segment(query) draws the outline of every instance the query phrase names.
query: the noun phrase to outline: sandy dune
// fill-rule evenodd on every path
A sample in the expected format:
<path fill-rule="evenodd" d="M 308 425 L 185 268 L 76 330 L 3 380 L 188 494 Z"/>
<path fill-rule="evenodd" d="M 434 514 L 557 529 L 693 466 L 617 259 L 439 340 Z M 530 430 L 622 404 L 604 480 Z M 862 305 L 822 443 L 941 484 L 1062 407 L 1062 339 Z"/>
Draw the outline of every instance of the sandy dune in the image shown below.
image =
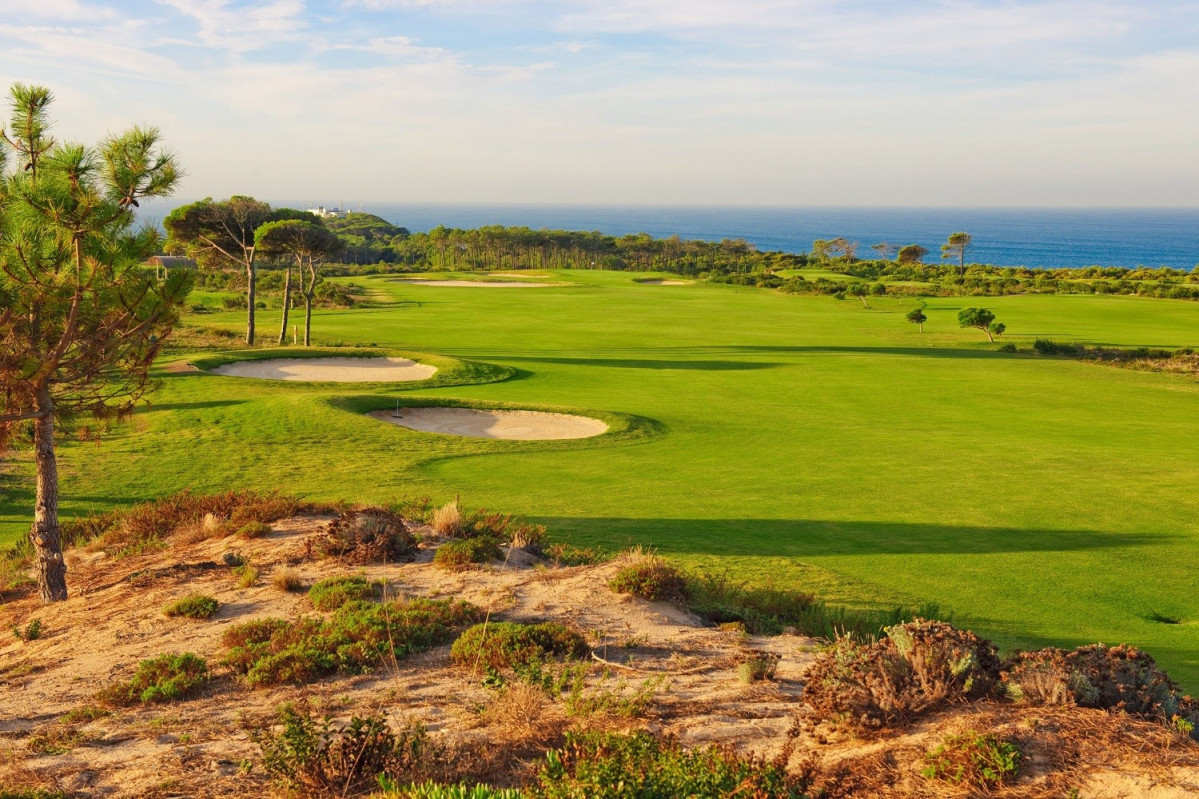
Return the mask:
<path fill-rule="evenodd" d="M 609 427 L 602 421 L 582 416 L 522 410 L 486 410 L 446 407 L 401 408 L 401 416 L 397 418 L 394 410 L 377 411 L 371 414 L 374 418 L 414 430 L 490 439 L 533 440 L 575 439 L 597 436 L 607 431 Z"/>
<path fill-rule="evenodd" d="M 525 280 L 515 281 L 511 280 L 505 281 L 440 280 L 403 279 L 396 282 L 404 284 L 443 287 L 494 288 L 512 288 L 547 287 L 561 284 L 554 283 L 532 282 Z"/>
<path fill-rule="evenodd" d="M 435 367 L 401 358 L 322 357 L 306 359 L 279 359 L 240 361 L 223 365 L 211 370 L 213 374 L 264 379 L 298 381 L 358 382 L 401 382 L 422 380 L 430 377 L 437 371 Z"/>

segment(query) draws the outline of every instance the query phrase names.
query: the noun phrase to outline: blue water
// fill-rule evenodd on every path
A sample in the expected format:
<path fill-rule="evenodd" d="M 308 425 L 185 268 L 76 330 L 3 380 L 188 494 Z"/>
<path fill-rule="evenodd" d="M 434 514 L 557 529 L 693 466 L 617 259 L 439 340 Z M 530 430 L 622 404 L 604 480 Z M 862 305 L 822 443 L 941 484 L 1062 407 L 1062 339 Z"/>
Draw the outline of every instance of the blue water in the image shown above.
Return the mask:
<path fill-rule="evenodd" d="M 968 260 L 1007 266 L 1054 267 L 1105 266 L 1194 268 L 1199 262 L 1199 209 L 1169 210 L 1026 209 L 775 208 L 545 205 L 511 205 L 367 203 L 360 208 L 418 233 L 439 225 L 464 229 L 494 224 L 570 230 L 597 230 L 610 235 L 645 232 L 659 238 L 673 235 L 701 239 L 744 238 L 762 250 L 807 251 L 814 239 L 841 236 L 860 243 L 859 256 L 874 257 L 869 245 L 884 241 L 900 245 L 919 244 L 930 250 L 929 260 L 935 260 L 947 236 L 957 230 L 972 233 L 974 244 Z M 305 208 L 308 202 L 272 203 Z M 150 208 L 148 218 L 160 215 Z"/>

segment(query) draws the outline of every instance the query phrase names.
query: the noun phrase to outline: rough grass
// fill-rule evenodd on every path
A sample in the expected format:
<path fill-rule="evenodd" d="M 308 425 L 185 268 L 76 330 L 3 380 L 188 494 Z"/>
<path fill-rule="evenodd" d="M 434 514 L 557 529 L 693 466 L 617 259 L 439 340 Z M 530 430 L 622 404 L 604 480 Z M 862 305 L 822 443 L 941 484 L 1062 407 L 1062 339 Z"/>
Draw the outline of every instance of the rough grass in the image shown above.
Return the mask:
<path fill-rule="evenodd" d="M 1152 653 L 1192 692 L 1199 690 L 1199 593 L 1192 590 L 1199 567 L 1199 460 L 1198 385 L 1190 377 L 993 352 L 977 332 L 957 329 L 958 298 L 931 298 L 923 336 L 903 318 L 913 303 L 876 297 L 871 312 L 837 300 L 699 283 L 676 292 L 637 287 L 625 273 L 570 273 L 577 286 L 521 291 L 437 289 L 355 277 L 381 296 L 372 310 L 317 312 L 316 338 L 464 354 L 519 371 L 523 379 L 438 392 L 426 401 L 506 402 L 624 413 L 653 423 L 617 418 L 615 433 L 595 441 L 537 443 L 435 438 L 363 419 L 359 412 L 416 400 L 406 387 L 302 386 L 240 380 L 197 374 L 160 372 L 162 387 L 128 425 L 117 425 L 102 443 L 65 441 L 60 451 L 67 517 L 195 487 L 196 492 L 285 486 L 304 497 L 385 503 L 400 495 L 432 497 L 437 507 L 466 490 L 472 503 L 524 514 L 563 541 L 616 551 L 641 542 L 687 568 L 727 574 L 738 583 L 792 587 L 833 605 L 876 610 L 929 601 L 951 610 L 1008 649 L 1122 640 Z M 1166 348 L 1199 346 L 1199 303 L 1123 297 L 1028 295 L 979 299 L 1009 326 L 1004 338 L 1027 349 L 1037 337 L 1096 346 Z M 0 519 L 9 542 L 29 529 L 29 462 L 7 463 Z M 233 311 L 203 315 L 203 324 L 236 332 L 245 321 Z M 1146 618 L 1151 610 L 1185 622 L 1168 626 Z M 277 312 L 263 312 L 262 328 L 278 322 Z"/>
<path fill-rule="evenodd" d="M 451 540 L 438 547 L 434 557 L 434 564 L 450 571 L 462 571 L 478 564 L 488 563 L 501 558 L 503 554 L 497 539 L 489 536 Z"/>

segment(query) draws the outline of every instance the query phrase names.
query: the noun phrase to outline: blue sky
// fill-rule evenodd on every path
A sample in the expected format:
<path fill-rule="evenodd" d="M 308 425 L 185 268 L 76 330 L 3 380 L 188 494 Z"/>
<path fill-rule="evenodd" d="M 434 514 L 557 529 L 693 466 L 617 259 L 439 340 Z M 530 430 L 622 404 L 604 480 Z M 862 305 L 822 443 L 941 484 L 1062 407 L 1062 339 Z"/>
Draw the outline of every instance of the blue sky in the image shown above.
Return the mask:
<path fill-rule="evenodd" d="M 0 80 L 45 83 L 57 92 L 61 135 L 89 141 L 134 122 L 157 123 L 188 169 L 182 196 L 233 194 L 330 202 L 423 201 L 915 206 L 1199 206 L 1199 2 L 1102 0 L 892 0 L 558 0 L 121 0 L 38 0 L 0 16 Z"/>

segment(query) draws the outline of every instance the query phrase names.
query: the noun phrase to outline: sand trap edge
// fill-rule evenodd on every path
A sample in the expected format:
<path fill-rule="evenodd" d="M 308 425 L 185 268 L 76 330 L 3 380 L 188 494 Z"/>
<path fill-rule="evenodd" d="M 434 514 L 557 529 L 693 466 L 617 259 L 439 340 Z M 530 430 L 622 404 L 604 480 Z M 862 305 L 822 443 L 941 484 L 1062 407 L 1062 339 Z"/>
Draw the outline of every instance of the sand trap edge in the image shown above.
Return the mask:
<path fill-rule="evenodd" d="M 429 379 L 437 373 L 438 368 L 412 359 L 383 356 L 316 356 L 307 358 L 291 357 L 250 359 L 232 361 L 208 369 L 208 373 L 220 376 L 295 382 L 379 383 L 417 382 Z"/>
<path fill-rule="evenodd" d="M 602 420 L 581 415 L 523 409 L 475 408 L 448 406 L 410 406 L 400 408 L 400 417 L 396 418 L 394 409 L 372 411 L 368 415 L 375 419 L 413 431 L 491 440 L 546 441 L 592 438 L 609 432 L 610 426 Z"/>

